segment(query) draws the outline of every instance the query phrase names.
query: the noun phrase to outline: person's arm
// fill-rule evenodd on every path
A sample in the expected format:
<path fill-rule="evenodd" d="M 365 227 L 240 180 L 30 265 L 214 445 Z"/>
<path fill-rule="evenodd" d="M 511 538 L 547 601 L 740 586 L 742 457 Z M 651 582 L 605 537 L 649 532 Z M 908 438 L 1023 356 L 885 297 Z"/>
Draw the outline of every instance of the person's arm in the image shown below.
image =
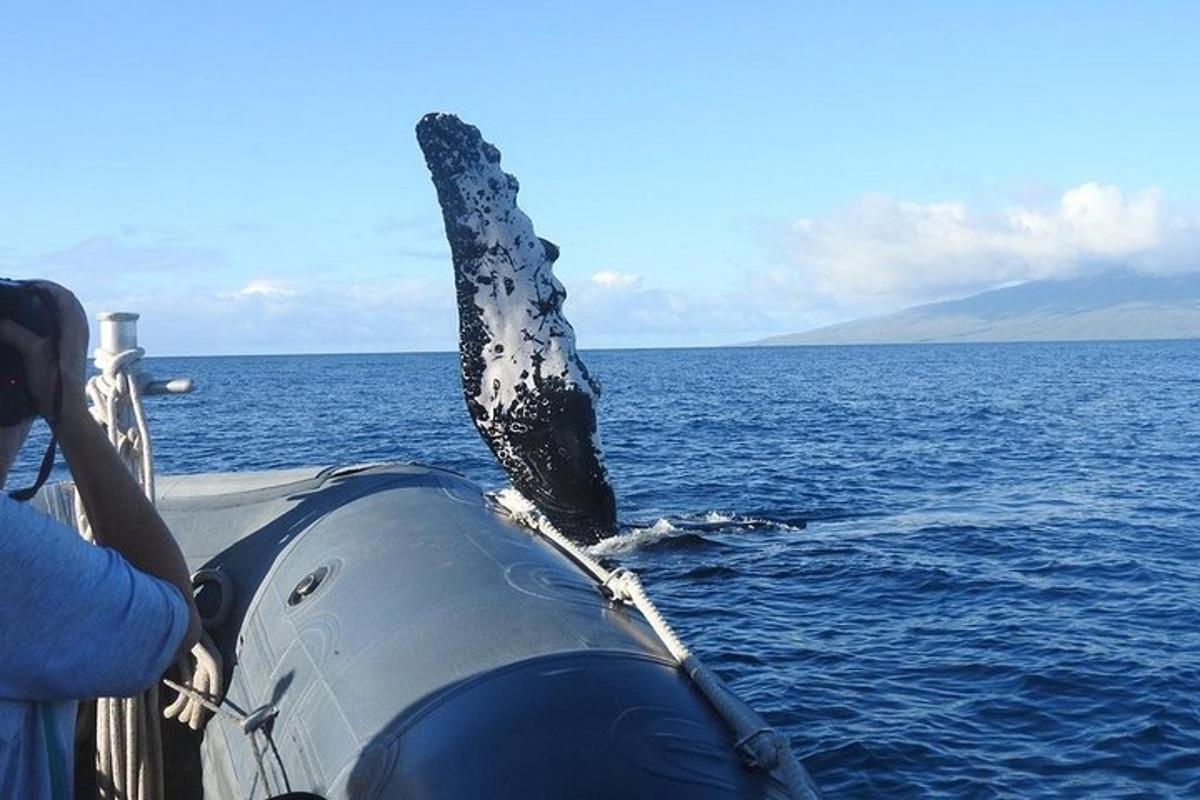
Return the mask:
<path fill-rule="evenodd" d="M 175 585 L 137 569 L 112 548 L 88 544 L 73 530 L 49 516 L 0 494 L 0 681 L 0 699 L 23 701 L 53 701 L 135 696 L 157 683 L 165 669 L 176 659 L 189 622 L 188 609 Z"/>
<path fill-rule="evenodd" d="M 167 527 L 87 409 L 84 376 L 86 364 L 87 324 L 82 307 L 69 291 L 52 283 L 41 283 L 57 301 L 60 330 L 59 360 L 55 364 L 50 340 L 35 335 L 10 320 L 0 320 L 0 340 L 13 346 L 23 357 L 28 383 L 40 415 L 53 416 L 55 392 L 61 389 L 61 412 L 50 422 L 62 448 L 97 541 L 121 554 L 135 568 L 173 584 L 181 593 L 188 608 L 189 622 L 179 653 L 187 653 L 200 637 L 201 625 L 194 601 L 189 573 L 183 557 Z"/>
<path fill-rule="evenodd" d="M 79 397 L 74 400 L 65 395 L 62 413 L 53 426 L 82 500 L 96 541 L 118 552 L 135 568 L 169 582 L 179 589 L 189 607 L 189 623 L 179 654 L 187 653 L 200 638 L 201 624 L 193 599 L 190 575 L 183 557 L 169 530 Z"/>

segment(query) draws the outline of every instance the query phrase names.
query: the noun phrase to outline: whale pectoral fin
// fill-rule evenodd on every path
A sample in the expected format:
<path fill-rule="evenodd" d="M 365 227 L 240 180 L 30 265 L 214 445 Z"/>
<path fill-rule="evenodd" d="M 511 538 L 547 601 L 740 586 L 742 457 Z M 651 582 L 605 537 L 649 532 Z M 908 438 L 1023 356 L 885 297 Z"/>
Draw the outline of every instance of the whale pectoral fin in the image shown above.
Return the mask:
<path fill-rule="evenodd" d="M 516 487 L 530 499 L 560 527 L 576 531 L 573 537 L 593 542 L 612 533 L 615 526 L 615 500 L 594 436 L 594 411 L 586 396 L 578 392 L 554 393 L 548 402 L 561 408 L 549 417 L 547 424 L 526 426 L 521 433 L 510 432 L 508 438 L 513 450 L 524 464 L 523 482 Z"/>
<path fill-rule="evenodd" d="M 616 531 L 616 503 L 597 440 L 595 403 L 600 390 L 576 352 L 574 330 L 561 311 L 566 292 L 551 270 L 560 253 L 556 244 L 536 236 L 531 221 L 517 206 L 518 180 L 500 170 L 500 151 L 484 140 L 477 129 L 448 114 L 428 114 L 417 124 L 417 136 L 436 188 L 454 264 L 459 316 L 459 345 L 464 396 L 474 423 L 517 489 L 528 498 L 565 534 L 580 542 L 593 542 Z"/>

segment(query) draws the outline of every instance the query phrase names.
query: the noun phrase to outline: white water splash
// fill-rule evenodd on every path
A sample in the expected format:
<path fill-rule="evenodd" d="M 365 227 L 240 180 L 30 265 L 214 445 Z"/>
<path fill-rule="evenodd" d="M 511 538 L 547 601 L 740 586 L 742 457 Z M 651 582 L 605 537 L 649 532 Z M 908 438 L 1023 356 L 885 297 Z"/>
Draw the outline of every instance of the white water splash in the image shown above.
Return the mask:
<path fill-rule="evenodd" d="M 763 529 L 771 529 L 790 532 L 801 531 L 805 529 L 803 524 L 797 525 L 783 521 L 723 512 L 714 510 L 706 513 L 695 520 L 681 520 L 677 522 L 685 529 L 710 530 L 749 531 Z"/>
<path fill-rule="evenodd" d="M 594 556 L 609 556 L 633 552 L 672 538 L 686 536 L 702 536 L 751 533 L 757 531 L 801 532 L 805 527 L 784 522 L 712 510 L 701 514 L 670 518 L 660 518 L 650 525 L 627 528 L 617 535 L 603 540 L 588 548 L 588 552 Z"/>
<path fill-rule="evenodd" d="M 607 556 L 636 551 L 646 546 L 671 537 L 686 533 L 663 517 L 648 527 L 635 527 L 590 546 L 587 550 L 592 556 Z"/>

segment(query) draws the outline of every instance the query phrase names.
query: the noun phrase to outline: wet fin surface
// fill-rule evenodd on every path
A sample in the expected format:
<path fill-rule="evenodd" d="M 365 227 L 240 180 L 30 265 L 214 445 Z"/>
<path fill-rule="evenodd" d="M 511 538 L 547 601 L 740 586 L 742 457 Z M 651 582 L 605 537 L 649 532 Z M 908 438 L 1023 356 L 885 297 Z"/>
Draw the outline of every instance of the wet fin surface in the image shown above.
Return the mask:
<path fill-rule="evenodd" d="M 567 293 L 551 270 L 560 253 L 556 245 L 535 235 L 531 220 L 517 207 L 518 181 L 500 168 L 500 151 L 483 139 L 478 129 L 449 114 L 428 114 L 417 125 L 417 136 L 436 188 L 453 260 L 459 316 L 459 341 L 464 395 L 472 420 L 517 489 L 531 500 L 565 535 L 587 544 L 616 532 L 615 499 L 604 464 L 597 432 L 595 404 L 601 390 L 576 353 L 574 331 L 561 310 Z"/>

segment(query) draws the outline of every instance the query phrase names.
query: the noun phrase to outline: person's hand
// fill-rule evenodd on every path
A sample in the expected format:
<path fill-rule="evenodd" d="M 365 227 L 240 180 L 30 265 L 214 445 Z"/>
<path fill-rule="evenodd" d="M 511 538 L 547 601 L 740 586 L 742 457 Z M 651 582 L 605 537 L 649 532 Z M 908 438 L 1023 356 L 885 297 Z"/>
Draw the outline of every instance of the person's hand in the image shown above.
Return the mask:
<path fill-rule="evenodd" d="M 72 293 L 63 287 L 47 281 L 37 281 L 36 286 L 49 294 L 55 303 L 59 328 L 59 356 L 56 363 L 53 354 L 53 344 L 51 338 L 38 336 L 10 319 L 0 320 L 0 341 L 13 347 L 22 357 L 28 385 L 37 413 L 55 422 L 56 394 L 61 385 L 62 397 L 62 408 L 84 405 L 84 390 L 88 333 L 86 315 L 81 305 Z"/>

